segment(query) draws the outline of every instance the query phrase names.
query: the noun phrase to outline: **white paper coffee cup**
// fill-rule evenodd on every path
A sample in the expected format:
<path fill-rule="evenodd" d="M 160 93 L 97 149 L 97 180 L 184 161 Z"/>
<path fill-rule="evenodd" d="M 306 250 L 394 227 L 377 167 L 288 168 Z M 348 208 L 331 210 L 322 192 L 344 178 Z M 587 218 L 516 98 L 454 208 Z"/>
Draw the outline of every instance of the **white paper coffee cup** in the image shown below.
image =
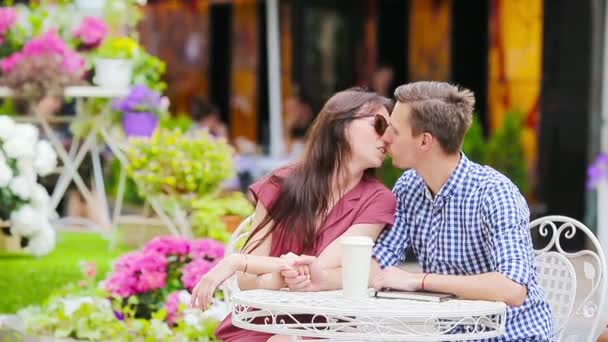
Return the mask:
<path fill-rule="evenodd" d="M 346 298 L 353 299 L 368 297 L 368 287 L 372 248 L 374 243 L 370 237 L 364 236 L 348 236 L 340 239 L 342 254 L 342 274 L 343 294 Z"/>

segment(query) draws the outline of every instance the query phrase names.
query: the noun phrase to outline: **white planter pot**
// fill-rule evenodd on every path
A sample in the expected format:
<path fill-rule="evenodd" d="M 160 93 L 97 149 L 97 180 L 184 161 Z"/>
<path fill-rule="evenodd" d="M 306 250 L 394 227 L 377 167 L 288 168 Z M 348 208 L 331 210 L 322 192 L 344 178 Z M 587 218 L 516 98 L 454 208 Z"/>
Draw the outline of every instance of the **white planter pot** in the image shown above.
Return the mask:
<path fill-rule="evenodd" d="M 114 88 L 125 88 L 129 87 L 132 78 L 133 62 L 132 60 L 122 59 L 110 59 L 100 58 L 95 60 L 95 75 L 93 81 L 96 84 L 101 87 Z"/>
<path fill-rule="evenodd" d="M 82 13 L 86 15 L 91 15 L 101 17 L 104 15 L 105 7 L 107 0 L 75 0 L 74 2 L 78 10 Z"/>

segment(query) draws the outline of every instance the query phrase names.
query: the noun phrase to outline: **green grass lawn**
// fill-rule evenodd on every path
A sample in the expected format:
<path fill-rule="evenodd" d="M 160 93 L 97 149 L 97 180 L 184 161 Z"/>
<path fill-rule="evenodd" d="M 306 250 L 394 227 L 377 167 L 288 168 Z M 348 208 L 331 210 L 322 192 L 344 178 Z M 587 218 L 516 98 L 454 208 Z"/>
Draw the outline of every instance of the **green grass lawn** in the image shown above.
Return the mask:
<path fill-rule="evenodd" d="M 97 263 L 98 278 L 102 279 L 109 269 L 113 260 L 128 250 L 124 247 L 119 247 L 109 252 L 109 242 L 96 233 L 85 233 L 63 232 L 58 235 L 58 240 L 56 248 L 52 253 L 42 258 L 38 258 L 23 254 L 0 252 L 0 313 L 13 313 L 28 305 L 42 303 L 53 291 L 62 287 L 66 284 L 79 281 L 83 277 L 79 266 L 79 261 L 91 261 Z"/>

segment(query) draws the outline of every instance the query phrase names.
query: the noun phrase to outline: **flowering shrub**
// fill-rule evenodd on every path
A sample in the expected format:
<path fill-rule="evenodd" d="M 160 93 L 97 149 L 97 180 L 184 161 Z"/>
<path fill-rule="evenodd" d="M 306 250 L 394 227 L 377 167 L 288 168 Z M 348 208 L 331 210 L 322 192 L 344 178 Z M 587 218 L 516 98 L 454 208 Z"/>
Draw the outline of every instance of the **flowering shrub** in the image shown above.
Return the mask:
<path fill-rule="evenodd" d="M 69 47 L 59 36 L 56 30 L 50 30 L 42 35 L 27 42 L 21 51 L 16 52 L 0 61 L 0 66 L 3 76 L 0 83 L 14 89 L 17 97 L 33 100 L 37 102 L 45 96 L 56 96 L 61 94 L 65 86 L 83 83 L 82 77 L 85 67 L 85 59 Z"/>
<path fill-rule="evenodd" d="M 55 232 L 48 220 L 57 216 L 50 204 L 50 198 L 45 188 L 37 182 L 38 176 L 45 176 L 53 172 L 56 166 L 57 157 L 53 148 L 47 141 L 38 139 L 38 129 L 33 125 L 15 123 L 9 116 L 0 116 L 0 220 L 9 221 L 9 227 L 3 227 L 3 233 L 20 237 L 26 251 L 38 256 L 47 254 L 53 250 L 55 242 Z"/>
<path fill-rule="evenodd" d="M 80 263 L 84 279 L 77 284 L 71 284 L 56 293 L 42 306 L 33 306 L 20 310 L 18 314 L 31 334 L 63 338 L 67 337 L 80 339 L 122 341 L 215 341 L 214 332 L 218 324 L 227 314 L 225 302 L 215 298 L 210 308 L 205 311 L 189 308 L 191 297 L 189 291 L 195 282 L 224 256 L 224 246 L 220 243 L 209 239 L 192 241 L 174 237 L 157 237 L 144 246 L 141 250 L 125 254 L 115 263 L 113 271 L 98 287 L 95 283 L 96 265 L 90 262 Z"/>
<path fill-rule="evenodd" d="M 608 181 L 608 153 L 603 153 L 598 156 L 593 164 L 589 167 L 587 172 L 588 178 L 587 185 L 589 189 L 593 189 L 597 187 L 601 181 Z"/>
<path fill-rule="evenodd" d="M 219 242 L 212 240 L 201 240 L 193 241 L 176 237 L 157 237 L 151 241 L 140 251 L 133 252 L 123 255 L 116 263 L 113 271 L 104 283 L 104 288 L 111 294 L 115 296 L 122 305 L 126 305 L 132 296 L 136 297 L 135 314 L 136 318 L 150 318 L 153 313 L 164 307 L 170 293 L 184 289 L 191 290 L 202 275 L 206 274 L 224 255 L 224 246 Z"/>

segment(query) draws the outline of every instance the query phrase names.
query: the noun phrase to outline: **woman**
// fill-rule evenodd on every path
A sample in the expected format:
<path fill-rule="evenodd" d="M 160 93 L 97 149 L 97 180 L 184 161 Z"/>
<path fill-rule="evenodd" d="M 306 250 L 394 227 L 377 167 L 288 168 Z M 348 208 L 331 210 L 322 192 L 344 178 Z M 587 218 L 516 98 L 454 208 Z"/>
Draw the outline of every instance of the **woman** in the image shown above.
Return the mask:
<path fill-rule="evenodd" d="M 340 267 L 341 253 L 337 237 L 349 235 L 366 235 L 375 240 L 384 227 L 393 223 L 396 200 L 391 191 L 373 177 L 373 169 L 381 165 L 385 157 L 387 147 L 382 137 L 387 128 L 391 101 L 374 93 L 357 90 L 347 90 L 338 93 L 328 100 L 312 125 L 305 151 L 300 161 L 291 167 L 278 170 L 272 176 L 251 186 L 250 190 L 257 201 L 252 233 L 246 243 L 242 253 L 228 256 L 202 278 L 193 290 L 192 305 L 203 309 L 207 307 L 217 287 L 230 276 L 237 272 L 239 287 L 244 290 L 251 289 L 280 289 L 287 285 L 279 272 L 292 268 L 293 259 L 280 257 L 289 254 L 307 254 L 317 256 L 320 266 L 326 269 Z M 231 325 L 231 317 L 227 317 L 215 333 L 222 341 L 267 341 L 271 335 L 237 328 Z M 296 267 L 302 278 L 307 277 L 307 266 Z"/>

